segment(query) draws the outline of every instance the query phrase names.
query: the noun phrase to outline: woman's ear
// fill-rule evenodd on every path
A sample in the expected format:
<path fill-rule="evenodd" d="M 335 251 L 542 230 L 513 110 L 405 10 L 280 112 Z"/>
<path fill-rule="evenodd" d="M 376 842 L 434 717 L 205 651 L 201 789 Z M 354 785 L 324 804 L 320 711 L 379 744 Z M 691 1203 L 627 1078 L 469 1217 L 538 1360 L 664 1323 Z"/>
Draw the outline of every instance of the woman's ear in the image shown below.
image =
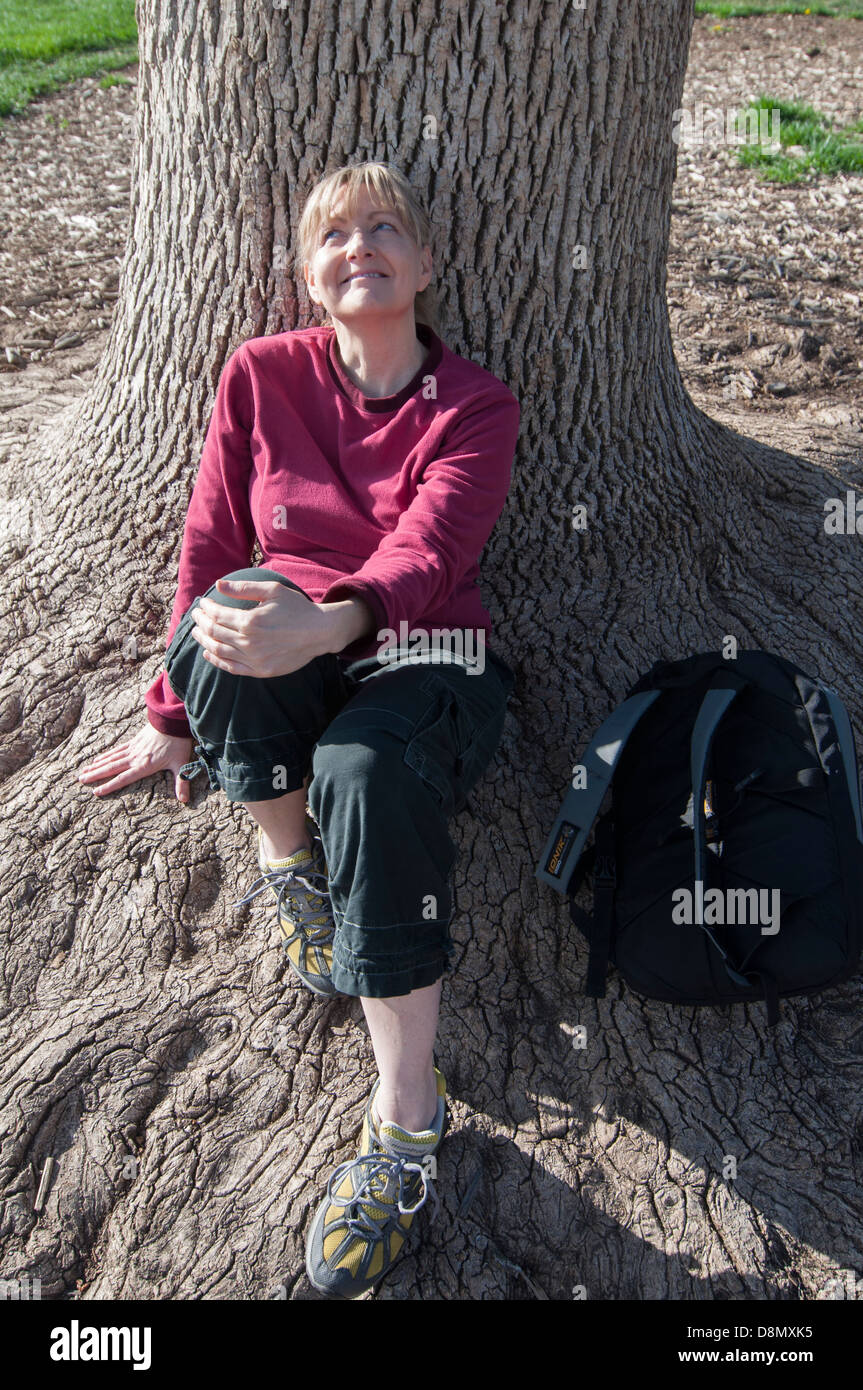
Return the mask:
<path fill-rule="evenodd" d="M 428 275 L 425 285 L 421 286 L 422 290 L 426 289 L 431 282 L 433 270 L 433 263 L 431 249 L 428 245 L 422 248 L 421 255 L 421 272 Z"/>
<path fill-rule="evenodd" d="M 303 263 L 303 273 L 308 294 L 312 301 L 317 304 L 321 302 L 310 281 L 311 271 L 309 261 Z"/>

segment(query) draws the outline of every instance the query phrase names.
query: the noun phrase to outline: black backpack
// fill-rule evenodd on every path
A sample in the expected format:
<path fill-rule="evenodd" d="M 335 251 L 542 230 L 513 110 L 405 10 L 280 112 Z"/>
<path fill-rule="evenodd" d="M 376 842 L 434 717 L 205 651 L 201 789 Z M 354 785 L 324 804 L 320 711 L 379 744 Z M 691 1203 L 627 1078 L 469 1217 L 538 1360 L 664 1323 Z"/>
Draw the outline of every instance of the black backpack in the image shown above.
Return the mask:
<path fill-rule="evenodd" d="M 780 996 L 815 993 L 850 977 L 859 965 L 863 911 L 863 825 L 856 753 L 850 720 L 838 695 L 784 659 L 764 652 L 743 650 L 731 661 L 716 652 L 654 665 L 598 730 L 573 778 L 535 876 L 569 898 L 571 918 L 590 942 L 586 994 L 603 997 L 609 961 L 641 995 L 678 1004 L 716 1005 L 765 999 L 769 1025 L 778 1022 Z M 584 876 L 592 868 L 595 906 L 591 917 L 573 901 Z M 612 808 L 600 817 L 591 850 L 584 847 L 613 780 Z"/>

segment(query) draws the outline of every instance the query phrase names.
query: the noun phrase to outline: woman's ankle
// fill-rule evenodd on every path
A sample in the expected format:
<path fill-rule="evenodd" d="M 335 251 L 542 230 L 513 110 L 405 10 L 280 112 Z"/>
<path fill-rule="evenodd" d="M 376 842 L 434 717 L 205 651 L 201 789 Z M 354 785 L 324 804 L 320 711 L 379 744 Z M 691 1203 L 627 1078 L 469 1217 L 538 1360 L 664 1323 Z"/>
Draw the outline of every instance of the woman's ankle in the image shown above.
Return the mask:
<path fill-rule="evenodd" d="M 245 802 L 247 812 L 251 818 L 261 829 L 264 853 L 268 859 L 284 859 L 304 849 L 311 850 L 311 844 L 305 813 L 306 804 L 305 791 L 301 788 L 282 797 L 263 802 Z"/>
<path fill-rule="evenodd" d="M 379 1085 L 373 1108 L 376 1120 L 393 1122 L 412 1133 L 417 1133 L 433 1127 L 437 1112 L 437 1091 L 433 1072 L 431 1080 L 424 1088 L 406 1093 L 394 1090 L 387 1093 Z"/>
<path fill-rule="evenodd" d="M 273 841 L 262 828 L 261 832 L 264 856 L 270 860 L 280 860 L 290 857 L 302 850 L 311 851 L 312 846 L 310 838 L 307 833 L 301 837 L 295 836 L 283 836 Z"/>

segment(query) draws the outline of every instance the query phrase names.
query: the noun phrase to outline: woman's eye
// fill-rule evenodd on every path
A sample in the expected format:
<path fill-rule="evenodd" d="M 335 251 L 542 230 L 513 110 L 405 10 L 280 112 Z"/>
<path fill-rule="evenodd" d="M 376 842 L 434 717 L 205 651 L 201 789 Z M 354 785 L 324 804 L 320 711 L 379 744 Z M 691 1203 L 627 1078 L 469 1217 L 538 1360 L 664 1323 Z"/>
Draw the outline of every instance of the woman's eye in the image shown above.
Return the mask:
<path fill-rule="evenodd" d="M 395 224 L 389 221 L 381 221 L 374 225 L 373 230 L 377 230 L 381 227 L 388 227 L 392 230 L 397 230 Z M 330 228 L 322 235 L 322 245 L 328 241 L 330 236 L 339 231 L 339 228 Z"/>

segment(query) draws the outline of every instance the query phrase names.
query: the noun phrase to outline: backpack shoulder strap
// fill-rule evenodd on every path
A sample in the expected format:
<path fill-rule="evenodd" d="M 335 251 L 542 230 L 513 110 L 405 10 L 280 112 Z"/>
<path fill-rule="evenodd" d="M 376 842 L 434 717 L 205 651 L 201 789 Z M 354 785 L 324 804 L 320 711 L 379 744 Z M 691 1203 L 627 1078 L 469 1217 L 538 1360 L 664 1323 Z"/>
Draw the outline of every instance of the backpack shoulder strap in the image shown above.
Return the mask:
<path fill-rule="evenodd" d="M 695 846 L 695 880 L 704 882 L 706 868 L 706 836 L 704 806 L 708 759 L 714 736 L 724 714 L 734 699 L 748 685 L 747 681 L 733 673 L 723 674 L 722 685 L 709 689 L 704 696 L 695 721 L 691 737 L 690 758 L 693 805 L 693 827 Z"/>
<path fill-rule="evenodd" d="M 594 876 L 594 907 L 589 940 L 589 955 L 585 986 L 586 995 L 599 998 L 604 997 L 606 992 L 606 980 L 613 930 L 616 875 L 614 822 L 606 815 L 597 826 L 595 839 L 597 855 Z M 570 902 L 571 916 L 574 901 L 571 897 Z"/>
<path fill-rule="evenodd" d="M 639 720 L 660 694 L 658 689 L 631 696 L 620 704 L 601 725 L 586 751 L 583 760 L 586 771 L 586 786 L 582 788 L 569 788 L 545 846 L 534 877 L 565 894 L 613 776 L 625 744 Z"/>
<path fill-rule="evenodd" d="M 863 843 L 863 816 L 861 812 L 860 777 L 857 765 L 853 731 L 848 714 L 842 701 L 835 691 L 823 685 L 821 688 L 826 696 L 837 733 L 840 751 L 845 772 L 855 823 L 857 839 Z"/>
<path fill-rule="evenodd" d="M 707 691 L 700 706 L 691 737 L 691 773 L 693 804 L 693 823 L 695 862 L 695 891 L 696 923 L 706 934 L 722 958 L 726 972 L 736 985 L 750 989 L 752 984 L 731 962 L 727 953 L 708 926 L 703 921 L 703 899 L 708 863 L 704 801 L 708 760 L 714 736 L 724 714 L 733 701 L 749 682 L 731 671 L 722 675 L 722 684 Z M 768 1004 L 768 1022 L 773 1023 L 779 1017 L 776 1010 L 775 989 L 762 975 L 762 983 Z"/>

